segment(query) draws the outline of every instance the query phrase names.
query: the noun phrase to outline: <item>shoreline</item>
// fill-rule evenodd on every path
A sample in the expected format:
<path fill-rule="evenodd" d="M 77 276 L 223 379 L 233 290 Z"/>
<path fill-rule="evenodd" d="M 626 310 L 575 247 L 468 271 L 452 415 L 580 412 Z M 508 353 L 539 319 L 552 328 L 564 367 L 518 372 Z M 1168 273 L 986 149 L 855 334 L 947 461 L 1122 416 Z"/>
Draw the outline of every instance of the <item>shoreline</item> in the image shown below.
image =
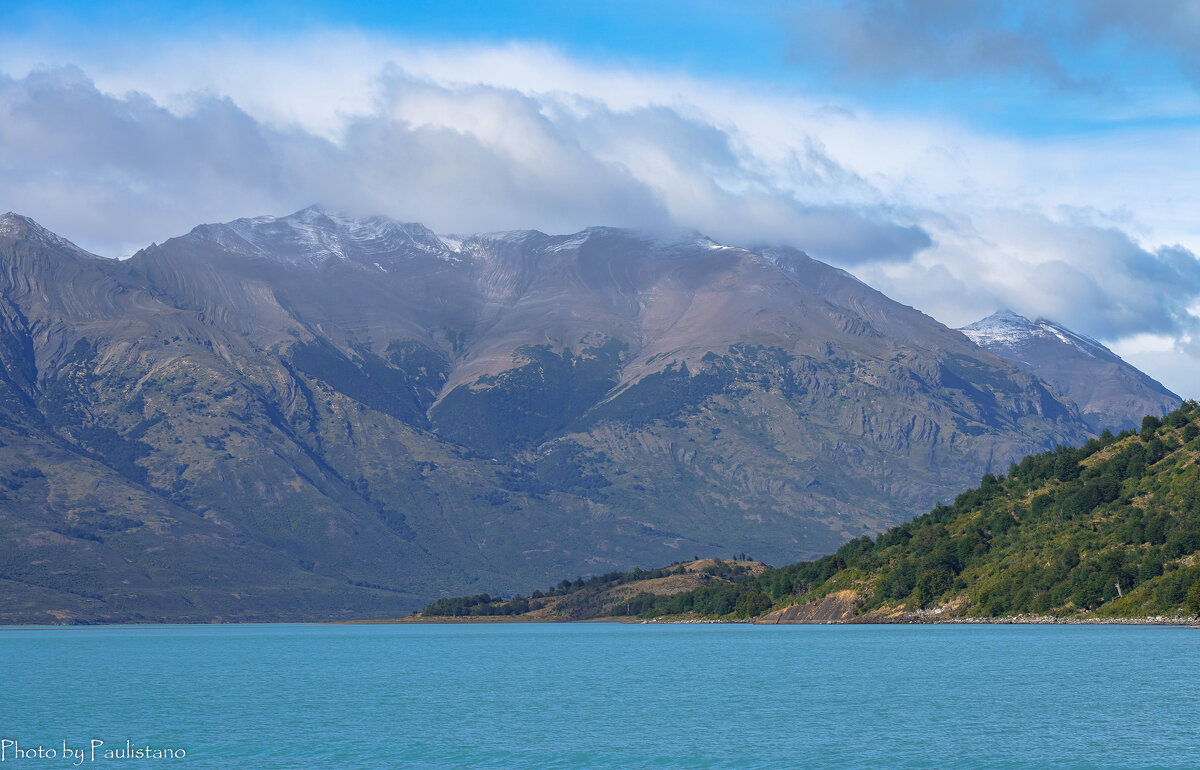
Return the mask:
<path fill-rule="evenodd" d="M 983 618 L 967 617 L 940 619 L 923 619 L 919 618 L 894 621 L 900 624 L 1016 625 L 1127 625 L 1150 626 L 1177 626 L 1200 628 L 1200 618 L 1175 616 L 1177 617 L 1157 616 L 1126 618 L 1066 617 L 1029 615 L 1020 615 L 994 618 Z M 880 624 L 889 623 L 882 620 Z"/>
<path fill-rule="evenodd" d="M 638 625 L 733 624 L 766 626 L 781 625 L 1101 625 L 1172 626 L 1200 629 L 1200 618 L 1176 616 L 1155 616 L 1130 618 L 1064 617 L 1044 615 L 1022 615 L 991 618 L 920 616 L 907 614 L 888 618 L 874 618 L 796 622 L 761 622 L 762 618 L 740 619 L 693 618 L 663 618 L 641 619 L 629 617 L 603 617 L 578 620 L 492 616 L 470 616 L 341 621 L 332 621 L 322 625 L 391 625 L 414 624 L 418 625 L 536 623 L 570 624 L 591 623 L 612 623 Z"/>
<path fill-rule="evenodd" d="M 783 625 L 1095 625 L 1174 626 L 1200 630 L 1200 617 L 1175 616 L 1111 617 L 1065 617 L 1049 615 L 1021 615 L 997 617 L 947 616 L 934 610 L 918 610 L 889 616 L 867 615 L 855 618 L 794 621 L 767 620 L 768 616 L 744 619 L 688 617 L 677 616 L 646 619 L 629 616 L 609 616 L 574 620 L 515 616 L 436 616 L 427 618 L 407 616 L 395 618 L 330 620 L 229 621 L 97 623 L 36 624 L 0 624 L 0 629 L 22 630 L 62 628 L 75 629 L 94 627 L 116 628 L 238 626 L 267 625 L 408 625 L 532 624 L 537 623 L 565 624 L 610 623 L 633 625 L 735 624 L 764 626 Z"/>

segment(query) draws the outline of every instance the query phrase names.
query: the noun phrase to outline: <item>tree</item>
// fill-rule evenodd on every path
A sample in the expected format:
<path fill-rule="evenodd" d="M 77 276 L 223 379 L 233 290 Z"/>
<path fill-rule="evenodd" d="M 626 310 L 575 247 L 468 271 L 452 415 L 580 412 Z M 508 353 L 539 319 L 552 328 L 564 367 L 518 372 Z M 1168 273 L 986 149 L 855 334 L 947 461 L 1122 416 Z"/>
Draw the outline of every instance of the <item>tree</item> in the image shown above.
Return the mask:
<path fill-rule="evenodd" d="M 1185 601 L 1185 608 L 1192 616 L 1200 616 L 1200 579 L 1197 579 L 1188 590 Z"/>
<path fill-rule="evenodd" d="M 953 583 L 953 576 L 947 571 L 938 568 L 937 570 L 927 570 L 923 571 L 917 581 L 914 597 L 921 606 L 927 607 L 933 604 L 937 598 L 950 589 Z"/>
<path fill-rule="evenodd" d="M 772 608 L 772 600 L 764 593 L 756 589 L 749 592 L 738 602 L 735 608 L 735 613 L 740 617 L 754 617 L 763 614 Z"/>

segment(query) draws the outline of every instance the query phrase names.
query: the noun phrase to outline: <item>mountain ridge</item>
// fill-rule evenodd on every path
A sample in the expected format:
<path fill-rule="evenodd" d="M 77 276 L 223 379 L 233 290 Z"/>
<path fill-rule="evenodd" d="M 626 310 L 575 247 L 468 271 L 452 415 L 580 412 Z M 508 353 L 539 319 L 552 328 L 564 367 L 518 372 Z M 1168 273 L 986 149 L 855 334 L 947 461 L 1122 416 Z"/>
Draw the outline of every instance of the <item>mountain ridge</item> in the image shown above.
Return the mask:
<path fill-rule="evenodd" d="M 445 240 L 413 225 L 341 218 L 313 208 L 287 217 L 262 217 L 200 227 L 116 262 L 47 242 L 0 234 L 0 360 L 10 397 L 0 410 L 0 461 L 50 482 L 21 483 L 0 530 L 29 548 L 5 563 L 0 578 L 31 593 L 60 591 L 62 617 L 75 620 L 268 619 L 392 616 L 442 595 L 525 591 L 565 572 L 588 574 L 695 553 L 753 552 L 775 562 L 824 553 L 846 540 L 908 518 L 937 499 L 953 496 L 970 478 L 1038 448 L 1084 440 L 1089 432 L 1076 407 L 1030 375 L 934 320 L 795 250 L 768 256 L 689 235 L 667 238 L 602 227 L 558 237 L 535 232 Z M 177 558 L 189 569 L 246 559 L 273 566 L 242 582 L 232 567 L 206 579 L 202 593 L 178 571 L 156 567 L 160 589 L 117 601 L 115 558 L 144 566 L 155 527 L 169 533 L 179 520 L 210 532 Z M 91 600 L 76 593 L 79 574 L 94 575 Z M 53 575 L 32 568 L 38 559 L 62 564 Z M 26 618 L 45 617 L 30 598 Z"/>

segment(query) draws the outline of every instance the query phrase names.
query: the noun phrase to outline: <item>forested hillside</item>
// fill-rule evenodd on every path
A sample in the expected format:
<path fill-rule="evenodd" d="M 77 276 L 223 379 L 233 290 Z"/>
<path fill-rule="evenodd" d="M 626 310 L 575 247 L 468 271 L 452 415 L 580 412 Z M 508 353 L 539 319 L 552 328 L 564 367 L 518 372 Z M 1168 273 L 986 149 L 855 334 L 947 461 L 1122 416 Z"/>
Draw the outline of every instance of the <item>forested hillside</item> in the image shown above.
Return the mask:
<path fill-rule="evenodd" d="M 639 593 L 610 608 L 609 615 L 649 618 L 679 616 L 739 619 L 759 617 L 786 622 L 813 620 L 874 621 L 1034 615 L 1117 617 L 1200 615 L 1200 405 L 1190 400 L 1164 418 L 1146 417 L 1140 431 L 1103 435 L 1078 448 L 1063 447 L 1014 463 L 1007 475 L 984 475 L 980 486 L 918 518 L 877 536 L 853 539 L 828 556 L 667 595 Z M 506 613 L 507 604 L 494 600 L 488 612 Z"/>
<path fill-rule="evenodd" d="M 1024 614 L 1135 616 L 1200 612 L 1200 447 L 1200 407 L 1192 400 L 1164 418 L 1146 417 L 1139 433 L 1105 434 L 1079 448 L 1065 448 L 1025 458 L 1005 476 L 985 475 L 979 487 L 960 494 L 951 505 L 938 505 L 928 514 L 881 534 L 876 540 L 864 537 L 850 541 L 830 556 L 769 571 L 739 583 L 650 601 L 639 610 L 643 616 L 689 613 L 751 617 L 791 605 L 811 603 L 841 591 L 853 595 L 853 616 L 883 618 L 902 610 L 939 608 L 947 616 L 1004 616 Z"/>

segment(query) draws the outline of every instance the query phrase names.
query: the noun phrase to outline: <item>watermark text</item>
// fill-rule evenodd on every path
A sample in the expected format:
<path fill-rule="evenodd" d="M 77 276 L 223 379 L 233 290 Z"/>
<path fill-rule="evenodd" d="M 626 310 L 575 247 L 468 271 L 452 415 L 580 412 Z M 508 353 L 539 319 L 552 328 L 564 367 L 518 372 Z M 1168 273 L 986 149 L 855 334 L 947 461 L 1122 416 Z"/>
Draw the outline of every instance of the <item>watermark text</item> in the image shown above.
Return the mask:
<path fill-rule="evenodd" d="M 186 749 L 179 747 L 166 747 L 127 740 L 122 743 L 95 739 L 82 743 L 73 743 L 63 739 L 60 743 L 31 745 L 12 738 L 0 738 L 0 763 L 56 760 L 60 765 L 64 760 L 74 766 L 98 762 L 120 760 L 181 760 L 187 757 Z"/>

